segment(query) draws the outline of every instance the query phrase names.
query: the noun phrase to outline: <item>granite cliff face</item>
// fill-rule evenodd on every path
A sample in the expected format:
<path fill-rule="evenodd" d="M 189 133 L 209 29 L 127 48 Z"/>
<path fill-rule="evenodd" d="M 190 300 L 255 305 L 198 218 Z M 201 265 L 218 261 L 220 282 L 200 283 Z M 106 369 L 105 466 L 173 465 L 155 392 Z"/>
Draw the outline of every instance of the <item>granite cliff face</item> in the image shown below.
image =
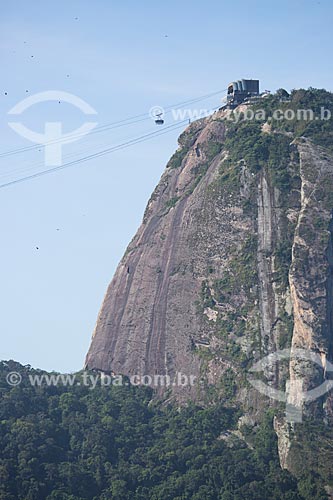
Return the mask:
<path fill-rule="evenodd" d="M 216 177 L 222 156 L 221 149 L 225 132 L 225 125 L 217 119 L 193 123 L 180 138 L 180 148 L 167 167 L 147 206 L 142 224 L 127 250 L 118 268 L 106 295 L 97 323 L 87 361 L 89 367 L 129 374 L 174 374 L 178 371 L 199 376 L 200 372 L 200 360 L 195 351 L 195 343 L 207 341 L 205 323 L 210 323 L 205 313 L 198 310 L 203 280 L 207 274 L 210 261 L 217 268 L 225 256 L 221 255 L 223 227 L 234 216 L 231 207 L 224 209 L 224 214 L 218 215 L 213 207 L 214 199 L 209 200 L 205 194 Z M 242 228 L 234 227 L 239 239 Z M 212 224 L 206 224 L 211 219 Z"/>
<path fill-rule="evenodd" d="M 332 404 L 329 393 L 309 404 L 299 397 L 300 384 L 304 393 L 323 383 L 330 376 L 325 366 L 333 355 L 333 249 L 332 245 L 333 175 L 333 157 L 326 138 L 321 143 L 321 123 L 311 127 L 307 124 L 267 121 L 231 121 L 229 111 L 221 110 L 208 118 L 192 123 L 179 138 L 179 148 L 168 164 L 147 206 L 141 226 L 126 250 L 105 296 L 86 361 L 87 368 L 126 374 L 170 375 L 171 379 L 179 372 L 198 377 L 195 387 L 177 387 L 172 390 L 174 397 L 204 400 L 224 399 L 240 406 L 250 419 L 256 419 L 269 404 L 276 409 L 276 429 L 281 442 L 281 462 L 287 467 L 291 427 L 284 420 L 281 404 L 267 399 L 248 383 L 249 367 L 270 353 L 286 348 L 306 349 L 320 356 L 320 365 L 292 356 L 288 362 L 265 365 L 262 376 L 271 389 L 287 389 L 287 404 L 324 421 L 332 417 Z M 288 106 L 295 106 L 312 98 L 311 91 L 294 91 Z M 264 106 L 266 112 L 277 106 L 287 106 L 274 96 L 253 106 Z M 332 99 L 332 94 L 325 93 L 318 97 Z M 246 111 L 245 105 L 235 111 Z"/>

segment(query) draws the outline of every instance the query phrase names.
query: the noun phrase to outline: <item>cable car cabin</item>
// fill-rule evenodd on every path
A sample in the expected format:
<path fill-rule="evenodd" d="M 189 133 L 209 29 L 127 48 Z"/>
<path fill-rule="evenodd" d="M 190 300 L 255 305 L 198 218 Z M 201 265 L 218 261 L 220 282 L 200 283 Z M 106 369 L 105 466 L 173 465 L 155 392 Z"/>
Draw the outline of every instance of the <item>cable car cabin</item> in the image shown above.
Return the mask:
<path fill-rule="evenodd" d="M 259 80 L 252 80 L 242 79 L 229 84 L 227 94 L 227 108 L 234 108 L 248 99 L 255 96 L 259 96 Z"/>
<path fill-rule="evenodd" d="M 164 121 L 162 117 L 162 113 L 160 113 L 155 115 L 155 124 L 159 125 L 163 125 L 164 123 Z"/>

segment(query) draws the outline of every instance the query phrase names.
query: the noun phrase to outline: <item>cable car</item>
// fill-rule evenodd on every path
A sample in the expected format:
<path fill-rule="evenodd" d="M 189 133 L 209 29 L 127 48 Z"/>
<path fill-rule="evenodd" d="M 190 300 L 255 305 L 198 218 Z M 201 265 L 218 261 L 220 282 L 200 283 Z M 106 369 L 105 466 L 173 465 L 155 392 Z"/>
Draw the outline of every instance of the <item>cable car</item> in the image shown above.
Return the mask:
<path fill-rule="evenodd" d="M 164 123 L 164 121 L 162 117 L 162 113 L 158 113 L 154 116 L 156 117 L 155 122 L 158 125 L 163 125 Z"/>

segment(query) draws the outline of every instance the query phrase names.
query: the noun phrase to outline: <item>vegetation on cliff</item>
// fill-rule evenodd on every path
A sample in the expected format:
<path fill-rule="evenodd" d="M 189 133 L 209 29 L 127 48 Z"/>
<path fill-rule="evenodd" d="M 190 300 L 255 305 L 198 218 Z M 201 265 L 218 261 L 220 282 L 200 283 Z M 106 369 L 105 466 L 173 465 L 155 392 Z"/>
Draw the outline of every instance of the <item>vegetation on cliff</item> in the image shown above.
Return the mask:
<path fill-rule="evenodd" d="M 11 361 L 0 363 L 0 389 L 1 393 L 0 412 L 0 499 L 7 500 L 99 500 L 216 500 L 265 500 L 269 498 L 291 500 L 322 500 L 326 498 L 312 476 L 306 475 L 298 482 L 287 472 L 280 469 L 277 453 L 276 440 L 269 415 L 255 433 L 248 431 L 249 447 L 234 431 L 239 414 L 235 409 L 225 408 L 219 404 L 205 408 L 191 404 L 181 409 L 172 404 L 166 405 L 152 401 L 151 389 L 141 387 L 123 386 L 101 387 L 98 383 L 94 389 L 75 383 L 72 387 L 56 386 L 32 387 L 27 376 L 43 373 Z M 19 372 L 24 379 L 19 387 L 10 387 L 4 378 L 11 371 Z M 304 484 L 312 486 L 308 492 Z"/>

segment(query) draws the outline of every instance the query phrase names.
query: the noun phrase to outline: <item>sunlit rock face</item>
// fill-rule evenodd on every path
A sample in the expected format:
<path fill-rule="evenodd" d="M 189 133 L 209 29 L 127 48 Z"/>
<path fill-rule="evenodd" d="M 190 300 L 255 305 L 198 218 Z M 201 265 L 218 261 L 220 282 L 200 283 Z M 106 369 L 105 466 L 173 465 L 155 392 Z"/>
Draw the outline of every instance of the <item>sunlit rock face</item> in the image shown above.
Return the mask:
<path fill-rule="evenodd" d="M 332 210 L 333 206 L 333 160 L 329 150 L 317 144 L 309 137 L 266 123 L 234 123 L 227 118 L 229 111 L 221 110 L 210 117 L 192 123 L 179 138 L 179 148 L 168 164 L 148 203 L 141 225 L 120 262 L 103 301 L 86 361 L 87 368 L 130 375 L 169 375 L 172 382 L 179 372 L 196 377 L 195 385 L 172 385 L 167 389 L 177 400 L 194 399 L 204 402 L 222 398 L 227 403 L 239 405 L 245 413 L 259 418 L 269 405 L 278 409 L 278 403 L 263 396 L 248 383 L 249 367 L 271 353 L 291 347 L 291 359 L 286 362 L 266 365 L 262 375 L 270 388 L 285 390 L 287 380 L 287 404 L 321 419 L 332 418 L 332 405 L 327 395 L 307 404 L 300 396 L 299 389 L 306 392 L 323 383 L 328 376 L 327 363 L 332 360 L 333 288 Z M 306 349 L 319 355 L 320 364 L 298 359 L 292 355 L 294 349 Z M 285 451 L 289 447 L 281 420 L 277 425 Z"/>

